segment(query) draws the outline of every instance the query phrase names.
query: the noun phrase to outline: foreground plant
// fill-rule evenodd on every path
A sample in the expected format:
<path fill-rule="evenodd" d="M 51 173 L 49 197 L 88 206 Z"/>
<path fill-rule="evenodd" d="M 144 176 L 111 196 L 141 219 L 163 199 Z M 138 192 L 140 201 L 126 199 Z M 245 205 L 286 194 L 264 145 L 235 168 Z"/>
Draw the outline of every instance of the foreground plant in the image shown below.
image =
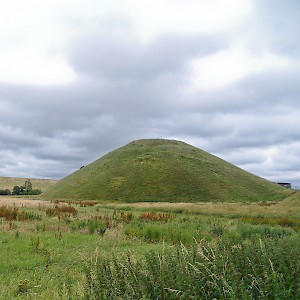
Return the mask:
<path fill-rule="evenodd" d="M 152 252 L 147 253 L 142 261 L 137 261 L 128 253 L 121 258 L 103 259 L 98 259 L 96 264 L 86 271 L 86 299 L 300 299 L 300 237 L 287 237 L 280 240 L 271 240 L 251 242 L 246 241 L 238 245 L 231 244 L 210 246 L 204 243 L 198 243 L 189 248 L 183 246 L 172 249 L 164 249 L 160 253 Z"/>

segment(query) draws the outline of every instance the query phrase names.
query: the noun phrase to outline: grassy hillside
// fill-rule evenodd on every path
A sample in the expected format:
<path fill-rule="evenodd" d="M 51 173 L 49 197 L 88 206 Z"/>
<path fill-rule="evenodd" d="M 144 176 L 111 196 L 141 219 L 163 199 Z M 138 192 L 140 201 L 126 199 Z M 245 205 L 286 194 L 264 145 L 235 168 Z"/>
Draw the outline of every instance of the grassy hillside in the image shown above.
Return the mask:
<path fill-rule="evenodd" d="M 26 178 L 6 177 L 0 177 L 0 189 L 8 189 L 12 191 L 14 186 L 20 186 L 24 185 L 26 179 L 30 179 L 33 189 L 39 189 L 43 191 L 46 191 L 50 186 L 54 185 L 57 181 L 57 180 L 44 179 Z"/>
<path fill-rule="evenodd" d="M 61 180 L 44 193 L 44 197 L 48 199 L 85 199 L 118 200 L 127 202 L 148 201 L 193 202 L 222 201 L 236 202 L 241 201 L 249 202 L 281 200 L 290 194 L 290 191 L 268 181 L 253 175 L 223 160 L 204 151 L 179 141 L 154 139 L 152 140 L 140 140 L 132 142 L 127 145 L 109 153 L 96 161 Z"/>

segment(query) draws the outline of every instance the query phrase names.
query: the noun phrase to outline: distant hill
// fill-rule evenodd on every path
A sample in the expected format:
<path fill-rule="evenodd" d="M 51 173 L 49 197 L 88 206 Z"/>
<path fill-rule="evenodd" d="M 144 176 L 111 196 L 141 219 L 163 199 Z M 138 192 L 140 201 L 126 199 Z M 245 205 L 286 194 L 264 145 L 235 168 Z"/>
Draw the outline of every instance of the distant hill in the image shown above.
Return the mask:
<path fill-rule="evenodd" d="M 23 186 L 25 182 L 26 179 L 30 179 L 33 188 L 35 189 L 39 189 L 43 191 L 46 191 L 50 186 L 54 185 L 57 181 L 57 180 L 46 179 L 26 178 L 6 177 L 0 177 L 0 189 L 8 189 L 12 191 L 14 186 Z"/>
<path fill-rule="evenodd" d="M 223 160 L 200 149 L 179 141 L 156 139 L 146 139 L 134 141 L 125 146 L 110 152 L 94 162 L 59 181 L 48 189 L 43 195 L 47 199 L 81 199 L 118 200 L 127 202 L 148 201 L 193 202 L 222 201 L 231 202 L 244 201 L 248 202 L 281 200 L 290 194 L 289 190 L 245 171 Z"/>

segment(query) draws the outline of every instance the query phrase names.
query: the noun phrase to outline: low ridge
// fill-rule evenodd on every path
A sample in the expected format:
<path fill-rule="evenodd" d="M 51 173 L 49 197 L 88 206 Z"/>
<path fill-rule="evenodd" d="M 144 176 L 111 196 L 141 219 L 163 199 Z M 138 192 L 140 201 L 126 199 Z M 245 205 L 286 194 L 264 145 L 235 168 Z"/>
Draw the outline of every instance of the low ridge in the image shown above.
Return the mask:
<path fill-rule="evenodd" d="M 289 195 L 291 191 L 245 171 L 217 157 L 197 148 L 180 141 L 159 139 L 145 139 L 132 142 L 105 155 L 89 165 L 64 178 L 48 189 L 43 195 L 47 199 L 110 200 L 118 200 L 126 202 L 150 201 L 193 202 L 221 201 L 226 202 L 249 202 L 281 200 Z"/>
<path fill-rule="evenodd" d="M 0 176 L 0 189 L 8 189 L 12 191 L 15 185 L 16 186 L 23 186 L 25 181 L 29 179 L 31 181 L 33 189 L 39 189 L 43 191 L 47 190 L 50 186 L 54 185 L 57 181 L 57 180 L 52 179 L 32 178 L 26 178 L 10 177 L 6 177 Z"/>

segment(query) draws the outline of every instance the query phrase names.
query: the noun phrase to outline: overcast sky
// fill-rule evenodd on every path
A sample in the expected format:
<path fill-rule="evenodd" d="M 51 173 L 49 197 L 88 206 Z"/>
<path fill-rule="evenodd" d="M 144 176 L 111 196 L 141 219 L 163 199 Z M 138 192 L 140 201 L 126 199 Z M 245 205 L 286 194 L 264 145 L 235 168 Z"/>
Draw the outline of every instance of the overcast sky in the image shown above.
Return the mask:
<path fill-rule="evenodd" d="M 0 0 L 0 176 L 51 178 L 60 179 L 114 149 L 139 138 L 159 138 L 178 139 L 214 154 L 250 172 L 273 181 L 287 181 L 300 186 L 300 1 L 296 0 L 56 0 Z"/>

